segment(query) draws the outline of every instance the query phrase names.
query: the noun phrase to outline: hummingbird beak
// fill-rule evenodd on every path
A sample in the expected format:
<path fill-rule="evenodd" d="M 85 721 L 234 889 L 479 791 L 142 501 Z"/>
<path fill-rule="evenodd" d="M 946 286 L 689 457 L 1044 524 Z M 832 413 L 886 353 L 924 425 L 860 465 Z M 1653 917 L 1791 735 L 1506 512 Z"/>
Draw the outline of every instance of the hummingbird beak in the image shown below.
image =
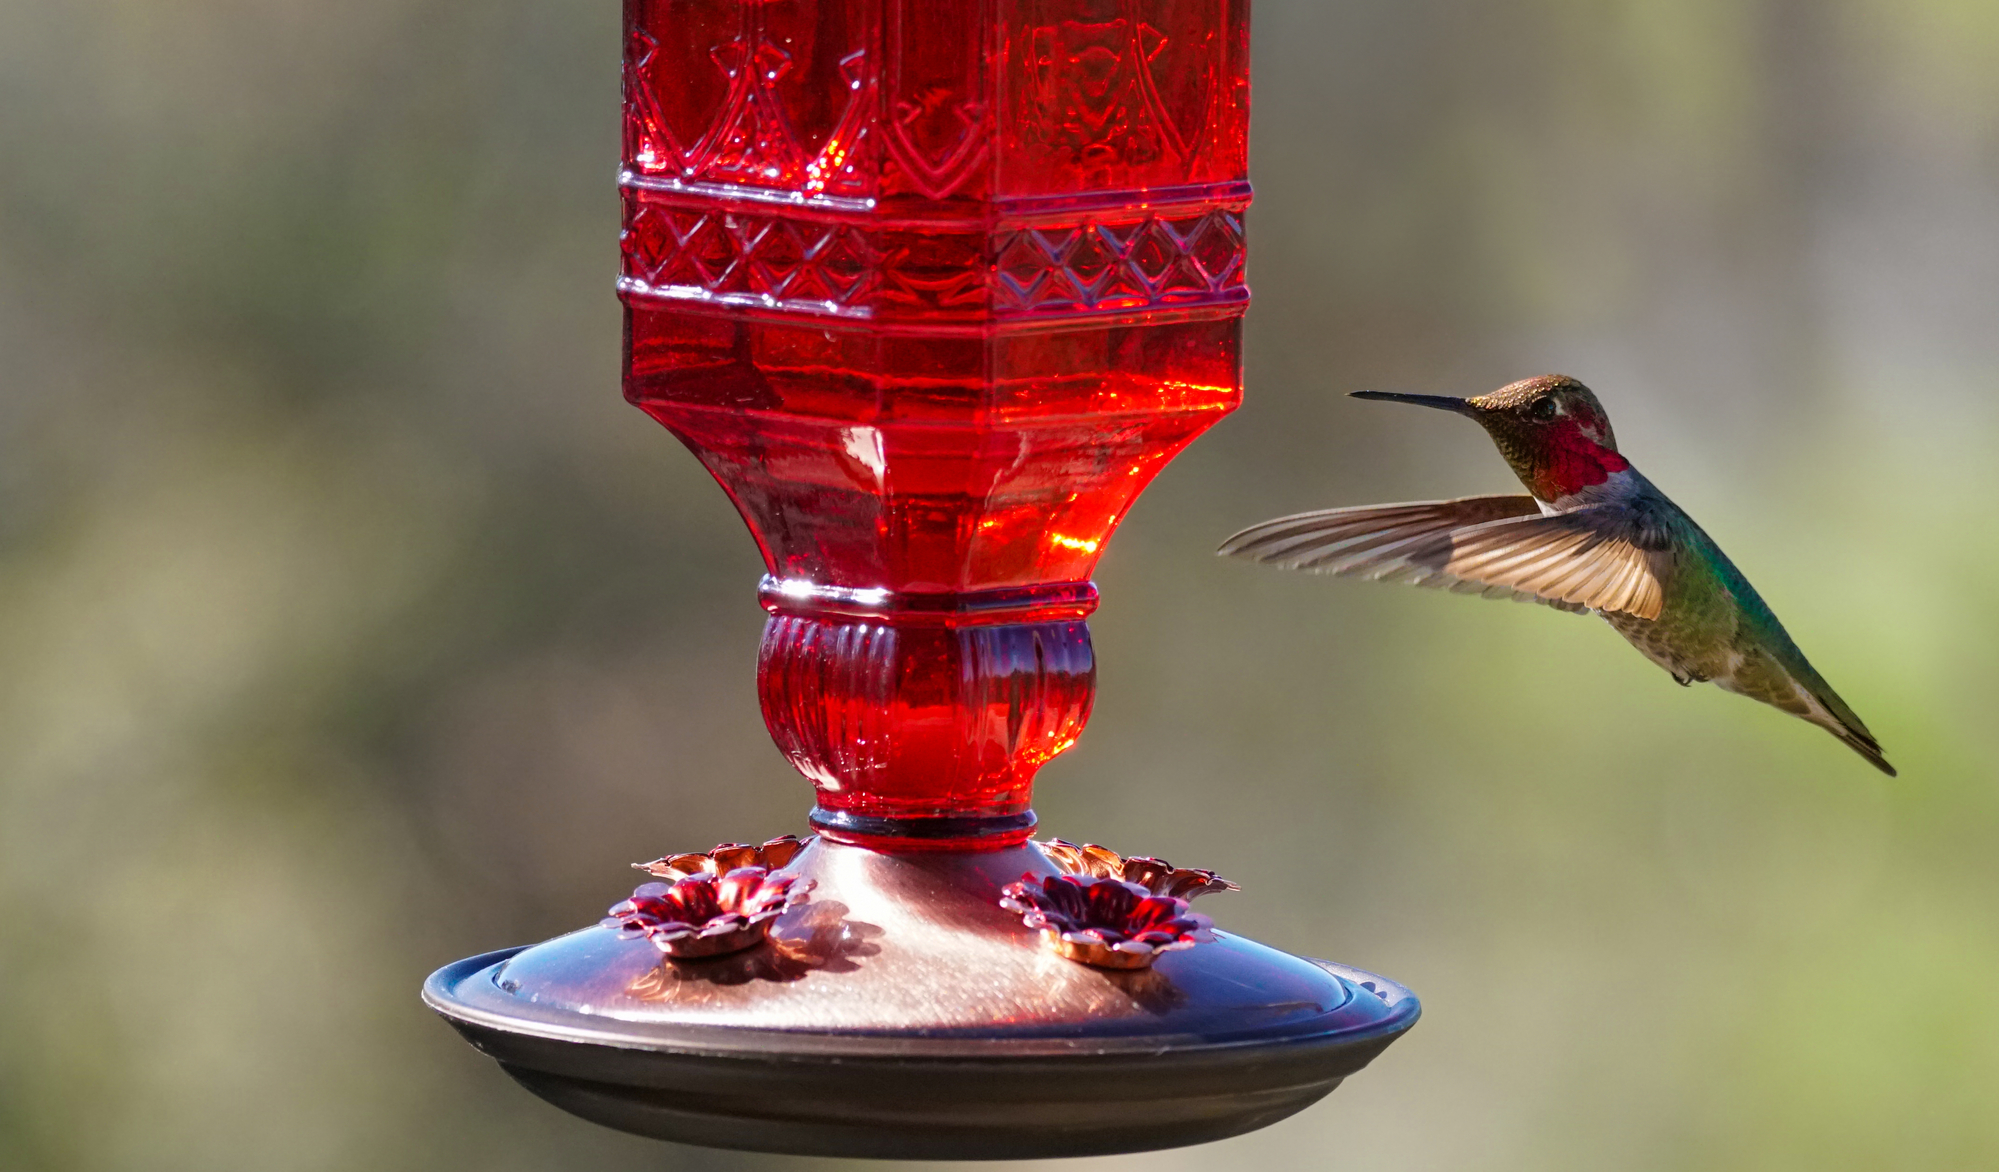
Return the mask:
<path fill-rule="evenodd" d="M 1362 390 L 1349 393 L 1350 397 L 1371 400 L 1407 403 L 1449 411 L 1460 414 L 1471 415 L 1476 410 L 1464 399 L 1456 397 Z"/>

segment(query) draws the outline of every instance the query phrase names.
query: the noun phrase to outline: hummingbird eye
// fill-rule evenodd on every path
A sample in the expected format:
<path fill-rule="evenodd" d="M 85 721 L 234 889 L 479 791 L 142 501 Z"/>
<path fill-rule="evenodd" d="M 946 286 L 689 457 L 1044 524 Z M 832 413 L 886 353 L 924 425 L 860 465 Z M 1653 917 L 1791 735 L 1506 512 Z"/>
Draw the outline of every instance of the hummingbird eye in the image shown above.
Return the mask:
<path fill-rule="evenodd" d="M 1549 421 L 1555 419 L 1559 413 L 1559 405 L 1553 397 L 1549 396 L 1538 400 L 1531 405 L 1528 412 L 1530 418 L 1539 421 Z"/>

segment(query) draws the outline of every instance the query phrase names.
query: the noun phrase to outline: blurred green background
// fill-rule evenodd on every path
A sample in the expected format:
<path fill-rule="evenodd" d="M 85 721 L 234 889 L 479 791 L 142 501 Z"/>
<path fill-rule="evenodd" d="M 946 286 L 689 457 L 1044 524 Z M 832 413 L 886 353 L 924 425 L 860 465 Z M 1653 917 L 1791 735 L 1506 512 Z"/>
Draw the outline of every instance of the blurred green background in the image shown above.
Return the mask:
<path fill-rule="evenodd" d="M 1426 999 L 1425 1023 L 1325 1104 L 1227 1145 L 1096 1164 L 1190 1170 L 1223 1161 L 1348 1169 L 1981 1169 L 1999 1166 L 1999 739 L 1992 657 L 1999 640 L 1999 7 L 1986 0 L 1263 0 L 1258 9 L 1248 402 L 1162 476 L 1103 559 L 1099 707 L 1079 748 L 1044 771 L 1037 803 L 1048 831 L 1223 870 L 1247 889 L 1210 909 L 1250 936 L 1392 974 Z M 674 1148 L 590 1128 L 529 1097 L 417 1003 L 419 981 L 443 961 L 583 925 L 632 885 L 627 860 L 800 828 L 809 793 L 770 747 L 755 706 L 755 548 L 693 458 L 618 396 L 616 3 L 408 0 L 47 0 L 0 5 L 0 1162 L 11 1169 L 811 1168 L 831 1165 Z M 1599 389 L 1627 452 L 1725 545 L 1904 771 L 1890 783 L 1816 729 L 1710 688 L 1683 692 L 1600 624 L 1534 608 L 1285 574 L 1210 556 L 1231 530 L 1282 511 L 1513 488 L 1483 436 L 1463 421 L 1343 398 L 1358 386 L 1467 394 L 1556 369 Z"/>

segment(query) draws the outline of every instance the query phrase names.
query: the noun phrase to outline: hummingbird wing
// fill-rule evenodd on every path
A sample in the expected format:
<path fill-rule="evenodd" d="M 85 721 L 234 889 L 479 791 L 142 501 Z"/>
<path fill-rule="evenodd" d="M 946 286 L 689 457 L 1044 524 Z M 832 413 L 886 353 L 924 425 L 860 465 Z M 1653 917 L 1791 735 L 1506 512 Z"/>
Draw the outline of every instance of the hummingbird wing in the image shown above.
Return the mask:
<path fill-rule="evenodd" d="M 1338 508 L 1276 518 L 1242 530 L 1225 541 L 1217 552 L 1286 568 L 1339 573 L 1330 563 L 1346 555 L 1354 556 L 1496 520 L 1540 515 L 1539 501 L 1528 495 L 1494 495 L 1388 505 Z"/>
<path fill-rule="evenodd" d="M 1452 589 L 1456 592 L 1537 601 L 1569 611 L 1601 610 L 1655 619 L 1663 608 L 1664 580 L 1671 570 L 1670 537 L 1632 510 L 1609 504 L 1544 515 L 1532 496 L 1484 496 L 1445 501 L 1328 510 L 1272 520 L 1241 532 L 1224 543 L 1220 552 L 1294 569 Z"/>

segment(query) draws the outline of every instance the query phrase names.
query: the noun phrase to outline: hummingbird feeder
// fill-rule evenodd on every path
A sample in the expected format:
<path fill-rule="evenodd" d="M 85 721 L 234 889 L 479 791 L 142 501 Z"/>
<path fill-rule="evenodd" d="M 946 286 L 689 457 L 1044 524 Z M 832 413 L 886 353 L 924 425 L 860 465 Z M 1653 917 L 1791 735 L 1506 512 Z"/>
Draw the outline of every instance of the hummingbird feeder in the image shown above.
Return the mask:
<path fill-rule="evenodd" d="M 1030 787 L 1037 768 L 1075 743 L 1093 704 L 1092 570 L 1115 525 L 1163 464 L 1240 402 L 1249 88 L 1247 0 L 625 0 L 622 277 L 626 396 L 687 444 L 737 505 L 766 561 L 758 691 L 773 740 L 816 790 L 810 837 L 666 856 L 600 926 L 447 965 L 424 986 L 428 1004 L 535 1094 L 590 1120 L 646 1135 L 719 1147 L 848 1156 L 1018 1158 L 1149 1150 L 1222 1138 L 1269 1124 L 1319 1100 L 1415 1023 L 1419 1003 L 1396 983 L 1325 961 L 1301 959 L 1217 929 L 1187 901 L 1233 886 L 1211 873 L 1065 842 L 1035 843 Z"/>

